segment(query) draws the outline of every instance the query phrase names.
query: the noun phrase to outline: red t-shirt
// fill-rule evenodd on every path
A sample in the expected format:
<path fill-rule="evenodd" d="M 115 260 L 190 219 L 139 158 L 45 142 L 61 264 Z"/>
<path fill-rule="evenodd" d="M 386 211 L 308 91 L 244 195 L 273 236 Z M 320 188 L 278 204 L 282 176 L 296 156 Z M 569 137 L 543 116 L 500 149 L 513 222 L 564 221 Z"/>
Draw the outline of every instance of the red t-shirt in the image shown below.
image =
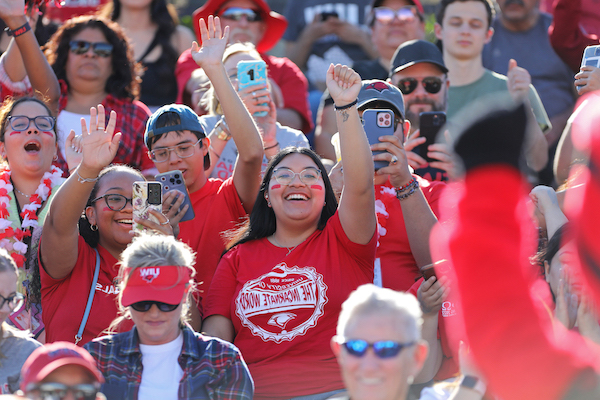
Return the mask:
<path fill-rule="evenodd" d="M 400 202 L 396 197 L 395 189 L 388 180 L 385 184 L 375 186 L 376 208 L 379 236 L 379 241 L 375 266 L 375 284 L 381 283 L 383 287 L 389 288 L 400 291 L 407 291 L 421 275 L 420 271 L 412 254 L 409 243 Z M 438 216 L 438 201 L 446 184 L 438 181 L 431 182 L 413 174 L 418 181 L 424 195 L 434 213 Z"/>
<path fill-rule="evenodd" d="M 195 281 L 199 282 L 200 298 L 206 297 L 210 283 L 222 254 L 225 249 L 226 241 L 222 236 L 222 232 L 235 228 L 243 219 L 247 215 L 244 209 L 232 179 L 224 181 L 217 179 L 208 179 L 205 185 L 200 189 L 190 194 L 190 198 L 196 217 L 192 220 L 179 223 L 180 231 L 178 238 L 191 247 L 196 253 L 196 262 L 195 266 L 197 273 Z M 201 301 L 199 307 L 201 314 L 203 306 Z"/>
<path fill-rule="evenodd" d="M 240 349 L 254 379 L 256 399 L 278 399 L 326 392 L 344 388 L 336 360 L 330 348 L 330 339 L 334 336 L 341 305 L 352 291 L 360 285 L 372 282 L 376 242 L 376 234 L 366 246 L 350 242 L 343 230 L 337 213 L 331 217 L 323 231 L 318 230 L 289 253 L 287 249 L 274 246 L 265 238 L 248 242 L 237 246 L 225 255 L 219 264 L 207 298 L 206 315 L 222 315 L 232 320 L 235 330 L 234 344 Z"/>
<path fill-rule="evenodd" d="M 290 60 L 284 57 L 275 57 L 264 53 L 260 55 L 267 65 L 268 72 L 268 76 L 273 79 L 281 89 L 284 102 L 284 108 L 289 108 L 298 112 L 303 120 L 303 125 L 302 130 L 305 134 L 311 131 L 313 127 L 312 118 L 308 102 L 308 83 L 302 71 Z M 178 92 L 177 103 L 182 103 L 185 86 L 190 78 L 194 70 L 199 68 L 191 55 L 191 50 L 188 49 L 181 54 L 178 60 L 175 72 L 178 86 Z"/>
<path fill-rule="evenodd" d="M 75 266 L 69 275 L 60 280 L 50 277 L 42 266 L 42 261 L 40 257 L 41 294 L 42 298 L 41 302 L 43 311 L 42 317 L 46 330 L 46 342 L 62 341 L 75 342 L 75 336 L 80 326 L 84 314 L 94 275 L 96 260 L 96 254 L 93 248 L 88 245 L 80 235 L 78 241 L 78 256 Z M 100 271 L 90 312 L 81 341 L 77 344 L 82 346 L 101 334 L 117 316 L 117 300 L 118 288 L 114 280 L 118 274 L 117 260 L 109 252 L 99 245 L 97 249 L 100 256 Z M 121 326 L 120 330 L 129 330 L 134 326 L 130 320 Z"/>

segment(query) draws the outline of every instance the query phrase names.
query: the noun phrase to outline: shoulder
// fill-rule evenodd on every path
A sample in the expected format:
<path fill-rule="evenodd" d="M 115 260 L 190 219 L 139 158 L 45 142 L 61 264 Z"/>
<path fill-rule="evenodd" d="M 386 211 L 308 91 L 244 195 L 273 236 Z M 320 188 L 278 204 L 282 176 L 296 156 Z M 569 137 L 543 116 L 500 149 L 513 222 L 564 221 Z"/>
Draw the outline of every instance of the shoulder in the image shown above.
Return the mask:
<path fill-rule="evenodd" d="M 277 140 L 280 144 L 280 148 L 291 147 L 289 146 L 304 147 L 310 147 L 307 139 L 303 132 L 290 127 L 281 125 L 282 124 L 277 123 L 277 130 L 276 134 Z"/>
<path fill-rule="evenodd" d="M 133 339 L 134 330 L 123 332 L 124 333 L 106 335 L 92 340 L 83 346 L 96 359 L 100 358 L 100 355 L 106 356 L 109 354 L 113 354 L 122 348 L 129 346 Z"/>
<path fill-rule="evenodd" d="M 217 362 L 222 363 L 229 359 L 229 364 L 240 357 L 240 351 L 231 343 L 218 338 L 204 335 L 193 330 L 186 326 L 183 328 L 184 342 L 184 352 L 188 352 L 193 356 L 200 358 L 204 356 L 210 358 L 212 362 Z"/>
<path fill-rule="evenodd" d="M 42 344 L 36 340 L 32 338 L 29 331 L 23 331 L 12 327 L 7 324 L 3 324 L 2 327 L 3 340 L 7 341 L 2 344 L 5 345 L 9 345 L 13 350 L 18 347 L 18 352 L 29 353 L 33 352 L 36 348 L 41 346 Z"/>
<path fill-rule="evenodd" d="M 177 25 L 176 29 L 173 35 L 172 41 L 174 46 L 177 50 L 179 54 L 183 53 L 186 50 L 190 48 L 193 41 L 196 40 L 194 35 L 192 31 L 188 27 L 181 25 Z"/>

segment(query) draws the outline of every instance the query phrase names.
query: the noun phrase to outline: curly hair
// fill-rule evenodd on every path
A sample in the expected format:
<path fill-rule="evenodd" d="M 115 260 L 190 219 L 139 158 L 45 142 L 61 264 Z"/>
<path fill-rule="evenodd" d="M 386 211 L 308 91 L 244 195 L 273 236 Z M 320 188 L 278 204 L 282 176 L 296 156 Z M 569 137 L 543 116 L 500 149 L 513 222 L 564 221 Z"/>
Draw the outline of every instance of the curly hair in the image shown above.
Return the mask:
<path fill-rule="evenodd" d="M 112 73 L 105 85 L 105 92 L 119 98 L 127 98 L 134 100 L 138 99 L 143 68 L 133 57 L 133 52 L 128 39 L 120 26 L 116 23 L 100 16 L 79 16 L 66 21 L 52 37 L 44 47 L 44 52 L 54 72 L 59 80 L 64 80 L 68 86 L 70 85 L 66 73 L 66 66 L 70 51 L 70 42 L 74 36 L 85 29 L 98 29 L 103 33 L 108 43 L 113 44 L 112 61 L 111 59 Z"/>

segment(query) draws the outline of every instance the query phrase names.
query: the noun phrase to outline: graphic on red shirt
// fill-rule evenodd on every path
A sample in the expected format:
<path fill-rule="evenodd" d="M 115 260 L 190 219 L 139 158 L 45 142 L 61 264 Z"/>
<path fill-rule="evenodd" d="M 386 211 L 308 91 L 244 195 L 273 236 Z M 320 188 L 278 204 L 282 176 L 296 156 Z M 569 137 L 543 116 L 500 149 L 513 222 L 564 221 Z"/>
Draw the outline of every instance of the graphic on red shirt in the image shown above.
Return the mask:
<path fill-rule="evenodd" d="M 288 267 L 285 263 L 281 263 L 267 273 L 253 280 L 246 282 L 240 291 L 235 301 L 236 313 L 244 326 L 248 327 L 254 335 L 262 338 L 265 342 L 270 340 L 279 343 L 292 340 L 299 335 L 303 335 L 311 328 L 317 325 L 318 320 L 324 314 L 323 307 L 329 301 L 326 294 L 328 287 L 323 281 L 323 276 L 312 267 Z"/>

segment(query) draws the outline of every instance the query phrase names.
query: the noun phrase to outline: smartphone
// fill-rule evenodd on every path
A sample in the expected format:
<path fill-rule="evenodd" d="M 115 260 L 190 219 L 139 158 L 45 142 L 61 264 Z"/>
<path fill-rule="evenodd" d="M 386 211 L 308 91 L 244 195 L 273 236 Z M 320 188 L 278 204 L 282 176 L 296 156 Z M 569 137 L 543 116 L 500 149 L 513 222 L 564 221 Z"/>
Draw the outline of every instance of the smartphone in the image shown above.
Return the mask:
<path fill-rule="evenodd" d="M 370 145 L 379 143 L 379 137 L 381 136 L 394 135 L 394 114 L 392 110 L 386 109 L 368 109 L 363 112 L 362 119 L 365 132 Z M 375 166 L 375 170 L 388 166 L 390 162 L 384 161 L 374 161 Z M 373 154 L 379 154 L 385 151 L 373 151 Z"/>
<path fill-rule="evenodd" d="M 413 151 L 423 157 L 427 162 L 438 161 L 427 156 L 429 146 L 435 143 L 438 134 L 446 122 L 446 116 L 445 112 L 421 112 L 419 116 L 420 136 L 426 138 L 426 142 L 416 147 Z"/>
<path fill-rule="evenodd" d="M 168 191 L 175 189 L 183 193 L 185 197 L 183 203 L 181 204 L 180 209 L 189 204 L 189 206 L 181 221 L 182 222 L 194 219 L 195 215 L 189 196 L 189 195 L 181 170 L 174 170 L 163 173 L 156 174 L 156 180 L 162 184 L 162 190 L 163 198 Z"/>
<path fill-rule="evenodd" d="M 238 90 L 241 90 L 249 86 L 253 86 L 258 85 L 265 86 L 267 81 L 266 70 L 266 63 L 261 60 L 254 60 L 252 61 L 248 60 L 238 62 L 237 66 L 238 86 Z M 266 110 L 252 114 L 258 117 L 266 116 L 268 113 Z M 268 103 L 261 103 L 260 105 L 268 106 Z"/>
<path fill-rule="evenodd" d="M 150 220 L 158 223 L 162 223 L 155 216 L 151 214 L 149 210 L 153 209 L 161 213 L 162 211 L 162 185 L 158 182 L 137 181 L 133 183 L 133 196 L 132 200 L 133 210 L 133 215 L 140 219 Z M 146 229 L 144 226 L 138 223 L 134 223 L 134 231 L 140 232 Z"/>
<path fill-rule="evenodd" d="M 437 280 L 436 270 L 444 275 L 449 272 L 449 265 L 446 259 L 442 259 L 431 264 L 429 264 L 421 268 L 421 272 L 425 280 L 428 280 L 431 276 L 435 276 Z"/>
<path fill-rule="evenodd" d="M 437 278 L 434 266 L 433 265 L 429 267 L 421 270 L 423 276 L 425 280 L 427 280 L 432 276 L 436 276 L 436 280 Z"/>
<path fill-rule="evenodd" d="M 335 18 L 339 18 L 339 14 L 337 12 L 333 11 L 331 12 L 322 12 L 320 15 L 320 21 L 325 21 L 330 18 L 335 17 Z"/>
<path fill-rule="evenodd" d="M 592 46 L 587 46 L 584 51 L 584 53 L 582 58 L 581 67 L 585 66 L 589 66 L 593 67 L 600 68 L 600 45 L 594 45 Z M 580 91 L 580 86 L 577 86 L 577 90 Z"/>

